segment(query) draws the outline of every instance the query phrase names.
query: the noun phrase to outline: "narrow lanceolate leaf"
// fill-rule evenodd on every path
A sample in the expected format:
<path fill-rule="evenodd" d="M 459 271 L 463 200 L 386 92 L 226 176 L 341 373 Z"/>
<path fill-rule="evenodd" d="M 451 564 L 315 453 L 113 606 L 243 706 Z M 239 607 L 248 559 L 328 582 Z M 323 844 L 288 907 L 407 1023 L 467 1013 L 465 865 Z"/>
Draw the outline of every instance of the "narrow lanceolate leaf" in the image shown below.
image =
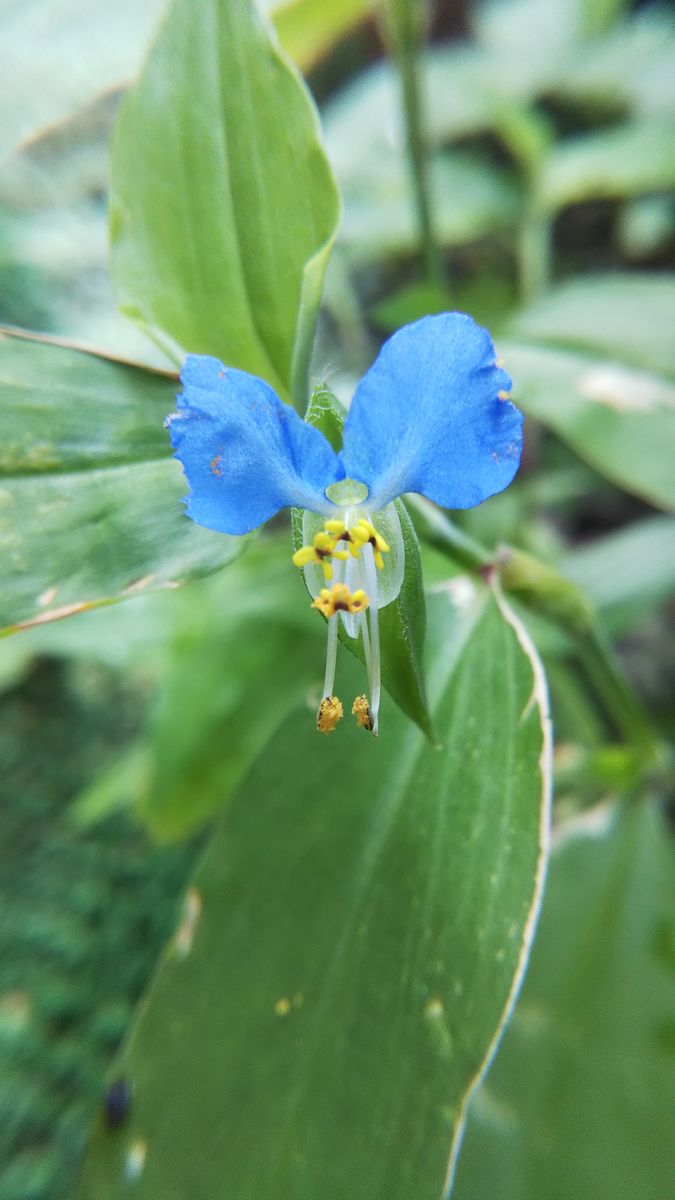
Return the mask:
<path fill-rule="evenodd" d="M 175 405 L 176 378 L 44 340 L 16 336 L 0 331 L 0 402 L 3 412 L 3 437 L 0 452 L 0 552 L 4 564 L 0 584 L 0 630 L 6 632 L 61 617 L 147 589 L 176 586 L 187 579 L 209 573 L 238 556 L 248 542 L 203 531 L 186 519 L 180 500 L 186 489 L 177 463 L 172 460 L 162 420 Z"/>
<path fill-rule="evenodd" d="M 662 508 L 675 510 L 675 478 L 672 449 L 675 442 L 675 382 L 653 373 L 624 366 L 614 360 L 541 345 L 502 341 L 500 348 L 516 383 L 516 401 L 527 413 L 551 427 L 585 460 L 614 483 Z"/>
<path fill-rule="evenodd" d="M 431 696 L 440 745 L 435 747 L 387 701 L 377 741 L 347 722 L 329 740 L 314 735 L 307 710 L 288 720 L 249 776 L 197 872 L 180 928 L 115 1072 L 128 1079 L 134 1098 L 127 1122 L 115 1132 L 97 1124 L 81 1183 L 81 1200 L 123 1200 L 132 1190 L 136 1200 L 207 1200 L 226 1195 L 241 1200 L 307 1200 L 322 1197 L 375 1200 L 441 1200 L 458 1142 L 466 1099 L 494 1050 L 524 968 L 540 893 L 548 804 L 549 745 L 542 677 L 523 632 L 500 602 L 464 581 L 463 587 L 438 593 L 431 606 Z"/>
<path fill-rule="evenodd" d="M 620 813 L 604 810 L 587 814 L 552 856 L 549 884 L 541 924 L 524 991 L 492 1072 L 472 1103 L 452 1200 L 540 1200 L 544 1197 L 581 1200 L 659 1200 L 672 1192 L 672 991 L 674 931 L 673 858 L 661 815 L 646 803 Z"/>
<path fill-rule="evenodd" d="M 121 114 L 113 151 L 111 200 L 112 269 L 121 308 L 160 338 L 183 351 L 214 354 L 230 364 L 263 377 L 286 398 L 292 393 L 304 408 L 307 367 L 325 265 L 334 235 L 338 212 L 337 192 L 319 138 L 316 114 L 302 81 L 278 48 L 252 0 L 173 0 L 158 40 Z"/>

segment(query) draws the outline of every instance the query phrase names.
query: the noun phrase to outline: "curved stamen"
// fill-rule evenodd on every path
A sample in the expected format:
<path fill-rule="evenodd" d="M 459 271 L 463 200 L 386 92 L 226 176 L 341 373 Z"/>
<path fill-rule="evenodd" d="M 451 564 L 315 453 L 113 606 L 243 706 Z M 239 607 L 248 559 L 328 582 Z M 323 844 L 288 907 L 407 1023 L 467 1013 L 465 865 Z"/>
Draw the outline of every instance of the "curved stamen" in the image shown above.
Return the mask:
<path fill-rule="evenodd" d="M 373 546 L 367 542 L 363 549 L 363 560 L 366 588 L 371 599 L 369 607 L 370 661 L 369 681 L 370 687 L 370 708 L 373 719 L 372 733 L 376 736 L 378 732 L 378 718 L 381 695 L 379 621 L 377 595 L 378 585 Z"/>

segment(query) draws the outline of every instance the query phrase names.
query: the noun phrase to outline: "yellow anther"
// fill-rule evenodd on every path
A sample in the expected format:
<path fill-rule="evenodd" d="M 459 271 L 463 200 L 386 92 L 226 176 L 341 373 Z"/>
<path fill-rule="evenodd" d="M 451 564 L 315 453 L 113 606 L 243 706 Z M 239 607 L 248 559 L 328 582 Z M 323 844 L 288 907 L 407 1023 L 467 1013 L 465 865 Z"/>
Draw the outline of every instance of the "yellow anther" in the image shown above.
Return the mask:
<path fill-rule="evenodd" d="M 336 519 L 330 519 L 325 522 L 325 529 L 337 540 L 343 538 L 348 532 L 347 528 L 343 521 Z"/>
<path fill-rule="evenodd" d="M 356 719 L 358 725 L 370 732 L 373 732 L 374 720 L 370 707 L 367 696 L 363 694 L 355 698 L 352 708 L 352 712 Z"/>
<path fill-rule="evenodd" d="M 352 593 L 346 584 L 334 584 L 331 589 L 324 588 L 310 606 L 318 609 L 327 619 L 333 616 L 338 612 L 342 611 L 357 615 L 368 607 L 368 598 L 364 591 L 360 589 Z"/>
<path fill-rule="evenodd" d="M 342 541 L 348 545 L 348 551 L 337 552 L 341 558 L 348 558 L 350 553 L 353 558 L 360 558 L 361 543 L 354 539 L 350 530 L 341 519 L 331 519 L 326 522 L 325 528 L 337 542 Z"/>
<path fill-rule="evenodd" d="M 390 547 L 384 538 L 376 529 L 372 522 L 362 517 L 350 531 L 355 541 L 361 545 L 370 544 L 373 549 L 374 560 L 377 568 L 382 569 L 384 565 L 382 554 L 390 552 Z"/>
<path fill-rule="evenodd" d="M 317 715 L 316 726 L 318 731 L 324 734 L 329 734 L 334 730 L 337 724 L 343 718 L 343 707 L 340 699 L 336 696 L 332 695 L 322 699 Z"/>
<path fill-rule="evenodd" d="M 373 548 L 375 562 L 378 569 L 382 569 L 384 565 L 382 555 L 389 552 L 390 548 L 383 536 L 378 532 L 372 522 L 364 518 L 360 518 L 354 526 L 348 527 L 340 519 L 331 519 L 327 521 L 325 527 L 328 534 L 335 539 L 335 542 L 344 541 L 348 543 L 349 551 L 354 558 L 360 558 L 361 549 L 366 544 L 370 543 Z M 346 552 L 336 552 L 333 557 L 347 557 Z"/>
<path fill-rule="evenodd" d="M 292 558 L 293 564 L 299 567 L 303 567 L 309 563 L 316 560 L 316 554 L 313 546 L 304 546 L 293 554 Z"/>
<path fill-rule="evenodd" d="M 325 580 L 330 581 L 334 575 L 330 562 L 331 558 L 347 559 L 348 551 L 336 550 L 336 539 L 327 532 L 323 531 L 316 534 L 311 546 L 304 546 L 293 554 L 292 559 L 295 566 L 302 567 L 310 563 L 315 563 L 322 567 Z"/>

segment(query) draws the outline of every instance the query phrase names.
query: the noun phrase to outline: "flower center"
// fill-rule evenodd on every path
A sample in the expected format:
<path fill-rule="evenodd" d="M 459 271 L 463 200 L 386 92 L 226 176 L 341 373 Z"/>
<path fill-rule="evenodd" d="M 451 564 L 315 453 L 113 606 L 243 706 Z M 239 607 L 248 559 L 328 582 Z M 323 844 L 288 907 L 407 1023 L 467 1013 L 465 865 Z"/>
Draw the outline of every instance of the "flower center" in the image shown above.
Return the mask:
<path fill-rule="evenodd" d="M 332 484 L 325 491 L 327 498 L 339 508 L 347 508 L 359 506 L 365 502 L 369 493 L 368 487 L 364 484 L 357 480 L 347 478 Z"/>
<path fill-rule="evenodd" d="M 294 553 L 293 562 L 297 567 L 321 566 L 325 582 L 333 581 L 331 587 L 321 587 L 312 604 L 327 620 L 327 652 L 323 696 L 317 720 L 317 728 L 324 733 L 332 732 L 342 715 L 342 704 L 333 693 L 336 664 L 339 619 L 343 619 L 347 634 L 351 637 L 361 636 L 369 682 L 370 700 L 365 696 L 356 697 L 352 710 L 358 725 L 377 735 L 380 697 L 380 674 L 378 574 L 384 567 L 384 555 L 390 553 L 390 546 L 364 510 L 359 510 L 360 503 L 344 508 L 340 517 L 326 520 L 322 529 L 314 535 L 312 542 Z"/>

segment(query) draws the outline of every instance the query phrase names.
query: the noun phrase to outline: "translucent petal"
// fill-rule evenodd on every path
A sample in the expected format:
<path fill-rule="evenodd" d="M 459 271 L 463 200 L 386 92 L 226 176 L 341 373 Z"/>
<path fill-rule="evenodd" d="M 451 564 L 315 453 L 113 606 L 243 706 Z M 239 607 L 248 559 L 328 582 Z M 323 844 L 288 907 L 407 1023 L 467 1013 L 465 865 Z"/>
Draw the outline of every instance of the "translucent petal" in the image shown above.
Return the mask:
<path fill-rule="evenodd" d="M 463 313 L 446 313 L 425 318 L 400 330 L 386 342 L 374 364 L 359 383 L 345 423 L 342 459 L 346 475 L 362 481 L 369 487 L 368 508 L 381 509 L 403 492 L 417 492 L 447 508 L 469 508 L 506 487 L 518 468 L 522 445 L 522 413 L 503 395 L 512 386 L 508 375 L 495 364 L 495 351 L 488 333 Z"/>
<path fill-rule="evenodd" d="M 238 369 L 224 367 L 217 359 L 206 356 L 188 356 L 181 375 L 184 391 L 178 396 L 177 413 L 169 418 L 168 427 L 175 454 L 182 464 L 191 491 L 186 499 L 188 515 L 197 523 L 221 532 L 241 535 L 260 525 L 282 508 L 295 506 L 334 514 L 335 508 L 325 497 L 325 489 L 343 476 L 338 457 L 319 430 L 303 422 L 294 410 L 282 402 L 266 382 Z"/>
<path fill-rule="evenodd" d="M 384 563 L 383 568 L 377 571 L 377 607 L 382 608 L 396 599 L 400 591 L 404 575 L 404 545 L 400 522 L 395 506 L 391 504 L 385 510 L 372 514 L 369 509 L 367 514 L 358 507 L 353 508 L 346 513 L 346 524 L 353 525 L 362 516 L 367 515 L 391 548 L 383 557 Z M 344 562 L 333 560 L 334 579 L 346 582 L 352 592 L 362 588 L 367 592 L 362 561 L 351 556 Z M 322 570 L 317 564 L 308 564 L 304 569 L 304 576 L 308 590 L 314 599 L 326 585 Z M 303 545 L 310 545 L 314 537 L 323 527 L 322 517 L 306 511 L 303 515 Z M 349 636 L 356 637 L 358 633 L 358 616 L 342 612 L 340 617 Z M 369 594 L 369 602 L 375 602 Z"/>

